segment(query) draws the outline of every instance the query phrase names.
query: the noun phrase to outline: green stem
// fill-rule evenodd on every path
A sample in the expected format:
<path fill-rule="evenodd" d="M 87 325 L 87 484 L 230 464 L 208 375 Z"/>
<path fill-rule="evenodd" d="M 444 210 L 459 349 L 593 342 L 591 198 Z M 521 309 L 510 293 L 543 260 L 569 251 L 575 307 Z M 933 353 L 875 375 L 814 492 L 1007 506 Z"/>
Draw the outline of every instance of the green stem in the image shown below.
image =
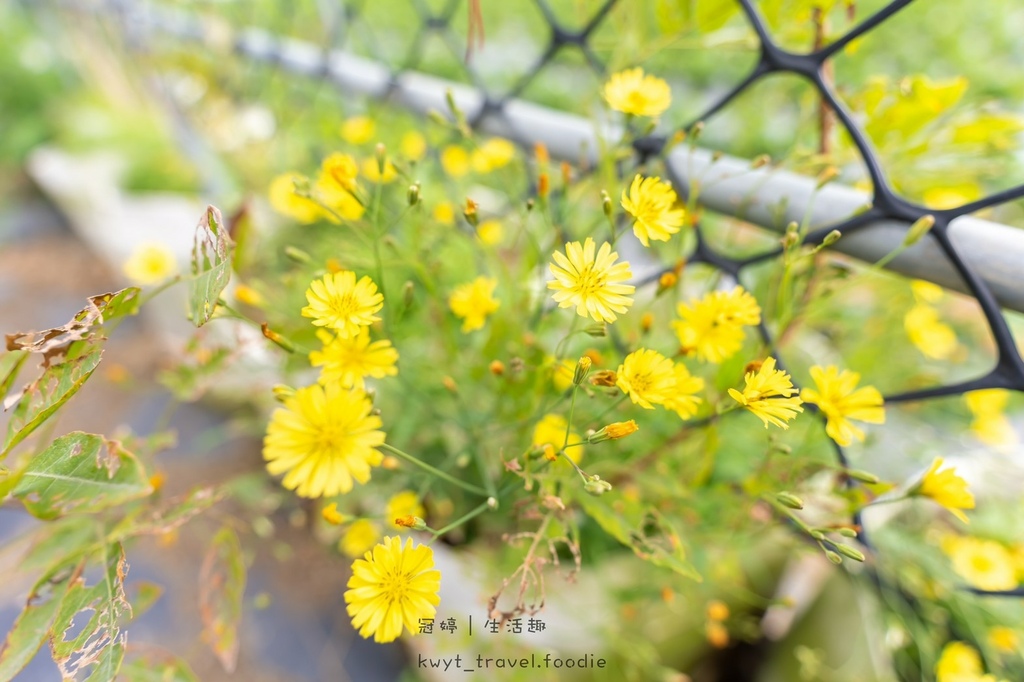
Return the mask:
<path fill-rule="evenodd" d="M 608 414 L 621 405 L 628 396 L 629 395 L 624 394 L 618 398 L 615 402 L 596 417 L 591 421 L 595 422 L 599 422 Z"/>
<path fill-rule="evenodd" d="M 411 455 L 384 442 L 379 448 L 397 456 L 425 470 L 446 481 L 475 494 L 486 497 L 490 497 L 489 493 L 484 489 L 456 478 L 447 473 L 436 468 Z"/>
<path fill-rule="evenodd" d="M 575 404 L 576 397 L 578 390 L 578 385 L 573 385 L 569 414 L 562 449 L 564 449 L 568 444 L 570 436 Z"/>
<path fill-rule="evenodd" d="M 435 539 L 471 520 L 485 511 L 489 508 L 489 504 L 485 501 L 463 516 L 440 529 L 436 530 L 430 529 Z"/>

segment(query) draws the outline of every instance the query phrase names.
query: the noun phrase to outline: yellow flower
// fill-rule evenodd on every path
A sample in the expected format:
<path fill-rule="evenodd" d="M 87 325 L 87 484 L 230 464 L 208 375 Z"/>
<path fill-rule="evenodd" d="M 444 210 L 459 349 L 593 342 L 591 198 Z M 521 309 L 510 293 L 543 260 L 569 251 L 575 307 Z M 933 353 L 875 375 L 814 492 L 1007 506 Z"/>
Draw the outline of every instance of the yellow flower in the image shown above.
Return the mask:
<path fill-rule="evenodd" d="M 569 359 L 564 359 L 555 363 L 552 367 L 552 381 L 556 389 L 559 393 L 563 393 L 573 386 L 573 381 L 575 369 L 575 362 Z"/>
<path fill-rule="evenodd" d="M 640 349 L 626 356 L 617 372 L 617 387 L 629 396 L 632 402 L 646 409 L 653 409 L 654 404 L 661 405 L 675 397 L 676 379 L 674 362 L 656 351 L 648 349 Z"/>
<path fill-rule="evenodd" d="M 297 173 L 287 173 L 276 176 L 271 182 L 268 189 L 268 198 L 273 209 L 279 213 L 306 225 L 325 217 L 325 211 L 317 202 L 306 196 L 302 196 L 296 192 L 296 187 L 308 187 L 310 181 L 304 176 Z"/>
<path fill-rule="evenodd" d="M 455 218 L 455 213 L 454 206 L 449 202 L 444 201 L 437 204 L 433 211 L 433 217 L 436 221 L 445 225 L 450 225 L 454 224 Z"/>
<path fill-rule="evenodd" d="M 723 602 L 719 600 L 710 600 L 706 607 L 706 614 L 709 620 L 718 621 L 722 621 L 727 620 L 730 614 L 728 606 Z"/>
<path fill-rule="evenodd" d="M 860 378 L 858 373 L 847 370 L 840 371 L 837 367 L 831 365 L 826 367 L 815 366 L 810 369 L 810 374 L 816 385 L 816 389 L 804 388 L 800 397 L 806 402 L 817 404 L 827 419 L 826 432 L 838 445 L 847 446 L 854 440 L 863 441 L 865 436 L 863 431 L 851 423 L 851 419 L 871 423 L 882 424 L 885 419 L 882 396 L 877 389 L 871 386 L 856 388 Z"/>
<path fill-rule="evenodd" d="M 797 391 L 793 386 L 789 375 L 784 371 L 776 369 L 776 358 L 768 357 L 756 371 L 750 371 L 745 374 L 745 388 L 742 392 L 729 388 L 729 395 L 740 404 L 762 420 L 767 429 L 770 423 L 788 430 L 787 422 L 795 417 L 797 413 L 803 411 L 801 397 L 794 395 Z"/>
<path fill-rule="evenodd" d="M 981 590 L 1008 590 L 1016 588 L 1018 584 L 1013 556 L 1009 550 L 998 542 L 973 537 L 951 536 L 942 542 L 942 549 L 951 559 L 954 571 L 970 585 Z"/>
<path fill-rule="evenodd" d="M 312 351 L 309 356 L 312 367 L 322 367 L 319 382 L 324 385 L 337 382 L 344 388 L 365 389 L 365 377 L 380 378 L 397 375 L 398 371 L 396 366 L 399 356 L 389 340 L 379 340 L 371 343 L 368 329 L 363 327 L 354 335 L 348 338 L 334 337 L 322 329 L 317 335 L 324 347 L 319 351 Z"/>
<path fill-rule="evenodd" d="M 557 414 L 545 414 L 535 427 L 531 442 L 532 446 L 545 448 L 550 445 L 553 453 L 563 448 L 563 444 L 570 445 L 577 445 L 583 441 L 577 432 L 569 432 L 568 444 L 565 440 L 568 423 L 565 417 Z M 567 456 L 574 462 L 579 463 L 583 449 L 579 447 L 574 447 L 565 451 Z"/>
<path fill-rule="evenodd" d="M 340 129 L 340 133 L 343 139 L 348 143 L 357 145 L 367 143 L 373 140 L 376 128 L 374 120 L 366 116 L 355 116 L 344 121 Z"/>
<path fill-rule="evenodd" d="M 651 75 L 645 75 L 641 68 L 634 68 L 615 73 L 605 85 L 603 91 L 604 98 L 612 109 L 625 113 L 640 116 L 655 117 L 667 110 L 671 103 L 671 91 L 666 81 Z"/>
<path fill-rule="evenodd" d="M 944 292 L 941 286 L 925 280 L 919 280 L 915 279 L 910 281 L 911 291 L 916 301 L 920 303 L 934 303 L 940 300 L 944 296 Z"/>
<path fill-rule="evenodd" d="M 635 287 L 624 283 L 633 276 L 627 261 L 616 263 L 618 255 L 608 242 L 603 243 L 595 255 L 595 244 L 593 239 L 588 237 L 582 246 L 579 242 L 570 242 L 565 245 L 565 254 L 556 251 L 553 255 L 554 263 L 549 264 L 549 269 L 556 279 L 547 283 L 547 287 L 556 291 L 551 297 L 558 303 L 560 308 L 575 306 L 577 314 L 584 317 L 588 316 L 599 322 L 613 323 L 616 319 L 616 313 L 625 314 L 634 301 L 628 295 L 635 291 Z"/>
<path fill-rule="evenodd" d="M 498 244 L 503 240 L 504 232 L 503 227 L 500 221 L 492 219 L 481 222 L 476 229 L 477 234 L 483 244 L 493 246 Z"/>
<path fill-rule="evenodd" d="M 608 440 L 620 439 L 631 435 L 640 429 L 634 420 L 629 420 L 625 422 L 617 422 L 611 423 L 603 427 L 589 436 L 587 443 L 599 443 Z"/>
<path fill-rule="evenodd" d="M 491 138 L 474 151 L 471 157 L 471 165 L 476 172 L 485 173 L 498 169 L 507 165 L 516 157 L 516 146 L 508 140 L 503 138 Z"/>
<path fill-rule="evenodd" d="M 321 509 L 322 518 L 327 522 L 333 525 L 341 525 L 344 521 L 344 517 L 338 510 L 336 501 Z"/>
<path fill-rule="evenodd" d="M 357 162 L 351 155 L 340 153 L 332 153 L 324 159 L 321 166 L 321 177 L 325 180 L 331 182 L 339 188 L 350 192 L 356 189 L 356 180 L 359 171 Z"/>
<path fill-rule="evenodd" d="M 995 626 L 988 629 L 987 638 L 990 644 L 1001 653 L 1013 653 L 1019 650 L 1019 637 L 1017 633 L 1014 629 L 1004 626 Z"/>
<path fill-rule="evenodd" d="M 482 328 L 486 322 L 486 317 L 498 309 L 501 302 L 493 297 L 493 293 L 497 285 L 497 279 L 481 276 L 471 282 L 458 285 L 449 298 L 449 307 L 456 316 L 463 319 L 462 332 L 467 333 Z"/>
<path fill-rule="evenodd" d="M 990 674 L 984 674 L 981 658 L 977 650 L 973 647 L 963 642 L 950 642 L 944 646 L 935 668 L 936 682 L 1005 682 Z"/>
<path fill-rule="evenodd" d="M 262 295 L 255 289 L 245 284 L 239 284 L 235 286 L 234 295 L 236 300 L 241 303 L 254 307 L 261 307 L 264 302 Z"/>
<path fill-rule="evenodd" d="M 1004 413 L 1009 397 L 1008 391 L 1001 389 L 986 389 L 965 393 L 964 398 L 968 407 L 975 417 L 971 424 L 970 428 L 981 441 L 991 446 L 1003 446 L 1015 444 L 1017 440 L 1017 436 L 1010 422 Z"/>
<path fill-rule="evenodd" d="M 401 530 L 402 526 L 395 524 L 395 519 L 406 516 L 423 517 L 426 515 L 425 510 L 415 492 L 410 490 L 406 490 L 398 493 L 391 497 L 387 503 L 385 513 L 386 521 L 393 528 Z"/>
<path fill-rule="evenodd" d="M 400 140 L 399 149 L 402 155 L 411 160 L 417 161 L 423 158 L 427 150 L 427 142 L 424 136 L 419 132 L 412 130 L 405 133 Z"/>
<path fill-rule="evenodd" d="M 371 182 L 385 184 L 392 182 L 399 176 L 396 169 L 390 160 L 385 160 L 383 174 L 381 173 L 378 158 L 372 157 L 364 160 L 362 166 L 363 175 Z"/>
<path fill-rule="evenodd" d="M 283 480 L 284 487 L 295 491 L 299 496 L 313 498 L 347 493 L 352 489 L 354 480 L 364 484 L 369 480 L 372 466 L 379 466 L 384 456 L 375 448 L 384 443 L 385 435 L 379 428 L 382 424 L 380 417 L 372 414 L 373 405 L 363 391 L 345 389 L 335 383 L 324 387 L 318 384 L 298 390 L 285 400 L 283 408 L 275 410 L 268 425 L 263 450 L 269 473 L 275 475 L 287 472 Z"/>
<path fill-rule="evenodd" d="M 302 315 L 313 319 L 313 324 L 320 327 L 327 327 L 335 331 L 339 337 L 346 338 L 357 334 L 362 327 L 367 326 L 379 320 L 374 314 L 383 308 L 383 296 L 377 290 L 377 285 L 366 275 L 357 281 L 355 272 L 343 270 L 335 273 L 328 273 L 322 279 L 314 280 L 306 292 L 308 305 L 302 309 Z"/>
<path fill-rule="evenodd" d="M 380 532 L 376 524 L 365 519 L 352 522 L 339 542 L 339 550 L 348 556 L 354 558 L 361 556 L 371 549 L 377 542 L 380 537 Z"/>
<path fill-rule="evenodd" d="M 937 456 L 918 484 L 911 489 L 908 494 L 927 497 L 946 508 L 964 523 L 968 523 L 968 519 L 961 509 L 972 509 L 976 506 L 974 498 L 967 488 L 967 482 L 956 474 L 954 468 L 949 468 L 939 472 L 944 460 Z"/>
<path fill-rule="evenodd" d="M 177 268 L 176 260 L 172 251 L 165 245 L 158 243 L 150 243 L 142 245 L 135 249 L 123 266 L 124 274 L 133 282 L 139 285 L 150 285 L 159 283 L 165 280 L 176 272 Z"/>
<path fill-rule="evenodd" d="M 760 307 L 753 296 L 738 285 L 730 291 L 714 291 L 697 300 L 679 304 L 677 311 L 681 319 L 672 323 L 683 350 L 687 355 L 696 355 L 698 359 L 713 363 L 719 363 L 731 357 L 742 347 L 744 336 L 743 327 L 757 325 L 761 319 Z"/>
<path fill-rule="evenodd" d="M 649 246 L 649 240 L 668 241 L 671 236 L 679 231 L 685 221 L 685 210 L 681 208 L 674 208 L 678 198 L 670 183 L 661 181 L 659 177 L 642 178 L 638 173 L 633 180 L 628 195 L 624 190 L 621 200 L 621 205 L 634 219 L 633 228 L 634 234 L 645 247 Z"/>
<path fill-rule="evenodd" d="M 689 372 L 686 366 L 681 363 L 674 363 L 674 371 L 675 383 L 672 395 L 663 403 L 666 409 L 676 412 L 681 419 L 687 419 L 695 415 L 698 407 L 703 400 L 695 394 L 704 389 L 704 380 L 699 377 L 693 377 Z"/>
<path fill-rule="evenodd" d="M 393 641 L 401 635 L 404 626 L 412 636 L 418 633 L 420 619 L 433 618 L 439 603 L 440 573 L 434 568 L 433 553 L 429 546 L 415 545 L 410 537 L 403 548 L 401 537 L 387 537 L 362 559 L 355 560 L 344 596 L 352 623 L 362 637 L 367 638 L 373 635 L 375 641 L 382 643 Z"/>
<path fill-rule="evenodd" d="M 454 178 L 460 178 L 464 176 L 469 172 L 471 164 L 469 155 L 467 151 L 461 147 L 453 145 L 448 145 L 442 151 L 440 157 L 440 162 L 445 173 Z"/>
<path fill-rule="evenodd" d="M 947 359 L 952 356 L 958 346 L 957 338 L 953 329 L 941 321 L 937 310 L 926 304 L 916 304 L 906 314 L 904 320 L 904 328 L 911 342 L 927 357 L 934 359 Z"/>

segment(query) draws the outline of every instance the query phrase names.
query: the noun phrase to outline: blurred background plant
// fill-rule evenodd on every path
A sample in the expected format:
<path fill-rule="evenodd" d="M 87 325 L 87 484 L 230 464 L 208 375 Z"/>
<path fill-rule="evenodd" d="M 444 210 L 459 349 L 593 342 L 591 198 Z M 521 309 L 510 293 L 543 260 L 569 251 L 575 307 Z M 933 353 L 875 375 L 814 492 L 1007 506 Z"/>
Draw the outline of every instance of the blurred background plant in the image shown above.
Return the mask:
<path fill-rule="evenodd" d="M 885 406 L 885 421 L 848 448 L 851 470 L 837 463 L 832 439 L 809 404 L 783 431 L 739 410 L 730 389 L 752 400 L 748 380 L 771 354 L 783 358 L 796 386 L 818 387 L 813 365 L 857 371 L 886 396 L 984 374 L 996 362 L 996 350 L 976 301 L 790 240 L 782 256 L 744 270 L 743 287 L 755 296 L 760 320 L 748 322 L 738 345 L 716 363 L 688 346 L 705 295 L 733 289 L 729 276 L 704 264 L 692 264 L 697 223 L 709 244 L 738 259 L 778 246 L 779 237 L 702 208 L 697 188 L 680 197 L 687 212 L 668 242 L 642 249 L 622 196 L 636 173 L 665 174 L 656 160 L 633 169 L 632 140 L 647 132 L 645 117 L 632 118 L 622 137 L 607 138 L 597 167 L 553 161 L 542 147 L 517 147 L 466 126 L 465 113 L 450 105 L 426 120 L 388 103 L 338 96 L 324 80 L 299 77 L 233 53 L 225 46 L 234 29 L 257 27 L 325 47 L 340 46 L 398 69 L 415 69 L 604 121 L 615 118 L 601 97 L 607 74 L 639 64 L 671 86 L 672 106 L 659 116 L 659 131 L 677 131 L 753 68 L 760 45 L 736 2 L 615 3 L 580 50 L 564 50 L 528 79 L 546 48 L 553 21 L 571 26 L 601 10 L 599 2 L 483 3 L 485 40 L 466 53 L 472 13 L 462 3 L 163 2 L 204 17 L 209 40 L 203 47 L 158 36 L 120 35 L 120 25 L 97 5 L 0 5 L 0 144 L 6 226 L 39 202 L 41 189 L 124 283 L 123 307 L 95 302 L 55 337 L 28 337 L 32 360 L 9 344 L 0 373 L 9 404 L 7 504 L 47 522 L 10 531 L 28 532 L 10 550 L 36 583 L 1 655 L 0 672 L 9 680 L 45 640 L 64 674 L 109 679 L 123 654 L 129 602 L 137 619 L 160 594 L 143 588 L 124 594 L 121 547 L 160 558 L 180 545 L 183 569 L 201 577 L 197 617 L 176 624 L 193 635 L 202 627 L 218 668 L 188 647 L 177 658 L 128 642 L 127 679 L 145 679 L 153 667 L 204 678 L 324 679 L 324 669 L 279 661 L 280 671 L 243 672 L 257 644 L 238 646 L 272 601 L 308 603 L 309 592 L 339 615 L 349 563 L 384 536 L 406 533 L 392 521 L 419 516 L 432 530 L 413 534 L 423 543 L 434 537 L 435 561 L 443 574 L 438 618 L 534 616 L 551 624 L 531 639 L 463 631 L 403 639 L 415 656 L 466 652 L 518 657 L 536 651 L 604 654 L 610 664 L 579 679 L 695 680 L 1021 679 L 1020 603 L 971 592 L 1016 590 L 1023 573 L 1019 481 L 1019 397 L 1001 389 Z M 895 189 L 938 210 L 1019 184 L 1020 76 L 1012 69 L 1024 13 L 1011 2 L 918 2 L 846 47 L 828 74 L 877 148 Z M 274 409 L 327 374 L 339 342 L 303 315 L 311 284 L 335 272 L 369 276 L 384 296 L 366 342 L 389 340 L 397 352 L 369 360 L 358 381 L 339 369 L 327 383 L 366 385 L 390 444 L 433 469 L 383 448 L 382 471 L 340 496 L 309 502 L 285 490 L 263 471 L 259 444 Z M 676 145 L 696 144 L 752 160 L 866 188 L 863 162 L 807 84 L 786 74 L 761 81 Z M 101 377 L 133 396 L 149 371 L 172 397 L 115 444 L 98 436 L 59 434 L 53 412 L 88 379 L 105 337 L 143 299 L 167 356 L 133 376 L 112 370 Z M 612 324 L 555 308 L 545 284 L 553 252 L 566 252 L 565 242 L 612 240 L 635 272 L 662 273 L 636 292 L 634 304 Z M 766 1 L 758 4 L 779 43 L 797 51 L 832 41 L 885 2 Z M 704 383 L 689 391 L 703 402 L 648 412 L 617 387 L 629 353 L 653 348 Z M 978 508 L 968 526 L 909 494 L 937 454 L 969 480 Z M 189 273 L 187 252 L 198 207 L 186 224 L 128 203 L 156 192 L 214 200 L 226 215 L 203 212 L 210 259 Z M 206 455 L 174 464 L 173 434 L 203 429 L 188 447 L 210 452 L 226 440 L 246 437 L 234 470 L 213 475 Z M 99 220 L 108 235 L 81 226 L 109 191 L 137 221 Z M 13 280 L 11 294 L 44 312 L 39 327 L 63 323 L 79 307 L 54 309 Z M 635 419 L 640 431 L 625 438 L 579 446 L 603 425 Z M 262 552 L 287 578 L 253 592 Z M 174 419 L 196 401 L 218 413 L 215 423 Z M 986 217 L 1016 226 L 1018 202 L 985 210 Z M 32 473 L 73 476 L 67 488 L 32 485 Z M 502 679 L 565 679 L 553 671 L 504 671 Z M 81 608 L 95 610 L 83 632 L 65 629 Z M 323 558 L 322 583 L 294 579 Z M 39 357 L 51 363 L 17 400 Z M 52 176 L 67 170 L 72 192 L 54 190 Z M 211 321 L 194 334 L 167 320 Z M 101 184 L 95 158 L 109 158 L 114 169 Z M 16 249 L 32 232 L 4 235 L 5 248 Z M 272 633 L 288 622 L 278 611 L 262 626 Z M 394 679 L 394 667 L 353 679 Z M 574 382 L 582 357 L 592 364 L 588 377 Z M 177 537 L 187 519 L 196 541 Z"/>

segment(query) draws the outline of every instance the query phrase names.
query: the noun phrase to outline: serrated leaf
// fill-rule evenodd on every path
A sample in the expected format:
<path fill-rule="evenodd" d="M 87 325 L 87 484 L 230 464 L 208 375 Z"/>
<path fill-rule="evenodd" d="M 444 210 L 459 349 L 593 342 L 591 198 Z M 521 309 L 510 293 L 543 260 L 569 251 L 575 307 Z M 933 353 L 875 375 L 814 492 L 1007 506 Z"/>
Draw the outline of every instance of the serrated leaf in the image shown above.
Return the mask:
<path fill-rule="evenodd" d="M 209 205 L 197 225 L 192 258 L 192 277 L 189 288 L 190 313 L 194 324 L 199 328 L 212 318 L 219 298 L 230 279 L 231 257 L 231 240 L 224 225 L 220 211 Z"/>
<path fill-rule="evenodd" d="M 169 655 L 148 653 L 131 661 L 122 668 L 119 679 L 125 682 L 198 682 L 198 678 L 185 661 Z"/>
<path fill-rule="evenodd" d="M 13 411 L 9 422 L 4 444 L 0 452 L 0 459 L 6 456 L 14 447 L 28 436 L 81 388 L 99 364 L 103 351 L 97 346 L 83 347 L 81 355 L 68 359 L 60 364 L 47 367 L 38 379 L 27 388 Z"/>
<path fill-rule="evenodd" d="M 51 653 L 64 679 L 74 679 L 81 673 L 91 668 L 87 681 L 110 682 L 115 679 L 124 657 L 125 637 L 120 628 L 121 619 L 132 612 L 124 593 L 124 581 L 128 567 L 121 544 L 103 545 L 99 556 L 102 572 L 96 584 L 87 587 L 83 574 L 77 577 L 61 603 L 53 625 L 50 641 Z M 80 629 L 75 622 L 76 617 L 84 619 L 85 613 L 90 614 L 89 620 Z M 77 633 L 70 640 L 65 638 L 73 631 Z"/>
<path fill-rule="evenodd" d="M 216 535 L 207 553 L 200 572 L 199 601 L 204 637 L 226 671 L 230 673 L 235 669 L 239 650 L 238 627 L 241 617 L 246 577 L 246 572 L 240 543 L 234 531 L 225 525 Z"/>
<path fill-rule="evenodd" d="M 54 441 L 45 451 L 34 457 L 20 474 L 20 478 L 12 493 L 23 502 L 29 512 L 42 519 L 51 519 L 73 512 L 94 512 L 148 495 L 152 490 L 142 466 L 134 456 L 125 450 L 115 441 L 109 441 L 98 435 L 81 432 L 73 432 Z"/>
<path fill-rule="evenodd" d="M 66 565 L 47 572 L 32 588 L 25 607 L 12 626 L 0 651 L 0 682 L 9 682 L 29 663 L 48 636 L 55 617 L 64 598 L 81 569 Z"/>

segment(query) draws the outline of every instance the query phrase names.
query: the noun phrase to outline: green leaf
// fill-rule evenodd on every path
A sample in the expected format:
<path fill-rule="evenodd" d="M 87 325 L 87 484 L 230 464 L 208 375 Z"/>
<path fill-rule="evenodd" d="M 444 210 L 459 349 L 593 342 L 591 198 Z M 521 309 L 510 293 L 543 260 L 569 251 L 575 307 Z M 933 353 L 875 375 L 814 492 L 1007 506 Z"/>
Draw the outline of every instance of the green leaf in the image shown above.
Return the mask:
<path fill-rule="evenodd" d="M 14 382 L 23 363 L 28 356 L 28 352 L 23 350 L 5 352 L 0 358 L 0 401 L 3 401 Z"/>
<path fill-rule="evenodd" d="M 234 531 L 225 525 L 216 535 L 201 566 L 199 602 L 205 638 L 225 670 L 230 673 L 235 669 L 239 650 L 238 627 L 241 617 L 246 577 L 246 572 L 240 543 Z"/>
<path fill-rule="evenodd" d="M 163 508 L 154 512 L 150 512 L 143 516 L 131 516 L 123 519 L 109 535 L 109 541 L 120 541 L 140 535 L 158 535 L 170 532 L 183 525 L 192 518 L 216 504 L 223 496 L 218 488 L 205 487 L 193 490 L 185 497 L 171 501 Z"/>
<path fill-rule="evenodd" d="M 132 454 L 126 451 L 115 441 L 109 441 L 98 435 L 79 432 L 73 432 L 54 441 L 45 451 L 34 457 L 20 474 L 20 478 L 12 494 L 22 500 L 29 512 L 42 519 L 51 519 L 73 512 L 94 512 L 148 495 L 152 490 L 142 466 Z"/>
<path fill-rule="evenodd" d="M 72 516 L 44 524 L 36 534 L 32 545 L 21 561 L 19 568 L 26 571 L 50 570 L 57 566 L 79 560 L 102 539 L 100 524 L 94 518 L 86 516 Z"/>
<path fill-rule="evenodd" d="M 189 301 L 192 320 L 197 327 L 202 326 L 212 318 L 220 295 L 230 279 L 231 257 L 231 240 L 224 225 L 220 211 L 212 206 L 208 206 L 197 226 L 192 257 L 192 271 L 193 277 L 190 283 Z"/>
<path fill-rule="evenodd" d="M 34 656 L 46 639 L 59 608 L 72 583 L 81 570 L 81 565 L 75 571 L 74 566 L 65 565 L 49 571 L 33 586 L 24 609 L 18 617 L 8 633 L 0 652 L 0 682 L 9 682 L 22 670 Z"/>
<path fill-rule="evenodd" d="M 142 656 L 131 661 L 122 668 L 119 679 L 125 682 L 198 682 L 198 678 L 185 661 L 169 655 L 148 652 Z"/>
<path fill-rule="evenodd" d="M 82 349 L 83 354 L 67 360 L 60 364 L 47 367 L 36 381 L 26 389 L 11 415 L 3 447 L 0 451 L 0 459 L 6 456 L 14 447 L 28 436 L 79 390 L 99 364 L 103 351 L 97 346 L 89 346 Z"/>
<path fill-rule="evenodd" d="M 121 617 L 132 612 L 124 593 L 124 579 L 128 569 L 121 544 L 103 545 L 99 557 L 103 571 L 98 582 L 88 587 L 82 574 L 78 574 L 61 603 L 54 622 L 50 641 L 51 653 L 64 679 L 74 679 L 91 667 L 88 681 L 109 682 L 114 680 L 123 660 L 125 648 L 125 637 L 120 628 Z M 80 622 L 87 613 L 89 617 L 83 628 L 75 623 L 76 617 Z M 70 632 L 76 632 L 72 639 L 65 639 Z"/>
<path fill-rule="evenodd" d="M 133 584 L 134 597 L 130 600 L 132 619 L 136 619 L 149 610 L 163 594 L 163 587 L 158 584 L 147 581 L 141 581 Z"/>

